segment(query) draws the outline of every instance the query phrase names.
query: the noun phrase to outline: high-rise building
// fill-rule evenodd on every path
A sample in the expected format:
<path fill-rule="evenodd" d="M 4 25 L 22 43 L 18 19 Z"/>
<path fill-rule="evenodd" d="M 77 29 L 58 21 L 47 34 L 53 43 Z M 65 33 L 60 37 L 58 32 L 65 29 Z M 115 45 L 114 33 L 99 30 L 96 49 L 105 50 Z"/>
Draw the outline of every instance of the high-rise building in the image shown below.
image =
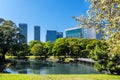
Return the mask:
<path fill-rule="evenodd" d="M 46 42 L 49 41 L 50 41 L 54 42 L 56 39 L 61 38 L 63 37 L 63 33 L 62 32 L 58 32 L 55 30 L 47 30 L 46 38 Z"/>
<path fill-rule="evenodd" d="M 20 30 L 21 28 L 20 32 L 23 36 L 24 34 L 25 40 L 26 45 L 27 43 L 27 31 L 28 33 L 27 28 L 28 25 L 24 23 L 20 23 L 19 26 Z"/>
<path fill-rule="evenodd" d="M 78 27 L 74 27 L 76 28 L 70 28 L 65 30 L 65 34 L 66 38 L 82 38 L 83 37 L 82 32 L 82 28 Z"/>
<path fill-rule="evenodd" d="M 34 40 L 40 41 L 40 26 L 34 26 Z"/>
<path fill-rule="evenodd" d="M 54 41 L 56 40 L 57 36 L 56 37 L 57 31 L 53 30 L 47 30 L 46 38 L 46 42 L 49 41 L 55 42 Z"/>

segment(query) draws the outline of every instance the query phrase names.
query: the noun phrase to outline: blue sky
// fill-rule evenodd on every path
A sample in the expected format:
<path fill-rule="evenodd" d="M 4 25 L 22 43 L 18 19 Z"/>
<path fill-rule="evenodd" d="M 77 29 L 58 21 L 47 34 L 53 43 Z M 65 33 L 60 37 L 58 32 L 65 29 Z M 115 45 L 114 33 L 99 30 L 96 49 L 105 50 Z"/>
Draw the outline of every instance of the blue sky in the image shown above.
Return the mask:
<path fill-rule="evenodd" d="M 0 0 L 0 17 L 5 19 L 7 20 L 11 20 L 17 24 L 18 26 L 18 23 L 27 23 L 28 25 L 28 42 L 34 39 L 34 26 L 37 25 L 41 26 L 41 41 L 45 41 L 46 31 L 47 30 L 56 30 L 64 33 L 65 29 L 77 26 L 77 22 L 73 19 L 72 20 L 72 16 L 75 16 L 86 15 L 86 11 L 88 10 L 89 4 L 90 3 L 83 1 L 85 0 Z"/>

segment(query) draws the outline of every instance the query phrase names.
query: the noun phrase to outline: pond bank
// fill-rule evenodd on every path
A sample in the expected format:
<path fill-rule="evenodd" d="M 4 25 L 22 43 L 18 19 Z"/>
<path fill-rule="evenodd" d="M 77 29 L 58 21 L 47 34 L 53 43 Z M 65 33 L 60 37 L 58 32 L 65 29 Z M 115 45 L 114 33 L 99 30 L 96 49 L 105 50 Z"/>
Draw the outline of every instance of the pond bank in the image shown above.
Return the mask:
<path fill-rule="evenodd" d="M 58 57 L 60 58 L 51 56 L 48 58 L 41 57 L 31 56 L 27 56 L 24 58 L 16 58 L 14 55 L 13 57 L 7 56 L 6 59 L 14 59 L 18 60 L 16 59 L 20 60 L 24 60 L 25 62 L 31 60 L 44 60 L 53 62 L 66 63 L 79 63 L 77 62 L 83 63 L 92 64 L 92 66 L 95 62 L 95 61 L 89 58 L 68 58 Z"/>

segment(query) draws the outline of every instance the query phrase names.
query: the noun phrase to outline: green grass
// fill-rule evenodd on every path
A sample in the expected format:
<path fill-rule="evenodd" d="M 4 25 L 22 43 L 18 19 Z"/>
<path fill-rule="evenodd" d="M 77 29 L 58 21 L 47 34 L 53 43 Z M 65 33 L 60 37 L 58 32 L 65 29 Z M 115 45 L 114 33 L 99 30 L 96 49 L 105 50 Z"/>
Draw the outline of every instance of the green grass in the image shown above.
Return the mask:
<path fill-rule="evenodd" d="M 86 74 L 82 75 L 84 74 L 74 75 L 40 75 L 26 74 L 28 75 L 24 74 L 0 74 L 0 80 L 120 80 L 120 76 L 116 75 L 112 75 L 100 74 L 88 74 L 84 75 Z"/>
<path fill-rule="evenodd" d="M 68 62 L 73 61 L 75 60 L 72 58 L 66 58 L 64 62 Z"/>
<path fill-rule="evenodd" d="M 9 59 L 14 58 L 17 56 L 5 56 L 5 59 Z"/>

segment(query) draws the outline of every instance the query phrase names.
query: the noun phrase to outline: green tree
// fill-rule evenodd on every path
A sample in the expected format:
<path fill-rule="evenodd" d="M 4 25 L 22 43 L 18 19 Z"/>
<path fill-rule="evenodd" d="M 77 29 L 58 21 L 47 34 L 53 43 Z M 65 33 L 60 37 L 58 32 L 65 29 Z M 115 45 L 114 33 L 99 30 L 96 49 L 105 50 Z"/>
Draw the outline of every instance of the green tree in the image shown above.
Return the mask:
<path fill-rule="evenodd" d="M 64 57 L 68 56 L 69 50 L 68 44 L 65 38 L 61 38 L 57 39 L 52 50 L 52 51 L 55 57 L 56 56 L 66 56 Z"/>
<path fill-rule="evenodd" d="M 67 38 L 66 40 L 68 44 L 69 52 L 69 54 L 68 55 L 72 57 L 78 57 L 80 53 L 80 49 L 81 51 L 80 46 L 80 44 L 79 46 L 80 40 L 77 38 Z"/>
<path fill-rule="evenodd" d="M 28 51 L 29 49 L 29 55 L 32 55 L 31 50 L 34 45 L 41 42 L 34 40 L 33 40 L 29 42 L 28 47 L 29 45 Z"/>
<path fill-rule="evenodd" d="M 10 51 L 11 47 L 13 49 L 12 47 L 17 44 L 20 43 L 20 38 L 23 42 L 25 40 L 21 37 L 23 37 L 19 32 L 19 30 L 16 26 L 14 22 L 13 24 L 13 22 L 9 20 L 5 20 L 1 18 L 0 19 L 0 49 L 1 57 L 4 62 L 5 58 L 5 54 Z"/>
<path fill-rule="evenodd" d="M 43 44 L 42 43 L 38 43 L 34 45 L 31 49 L 31 53 L 35 56 L 43 56 L 44 55 L 43 48 Z"/>
<path fill-rule="evenodd" d="M 45 52 L 46 56 L 50 56 L 53 55 L 52 50 L 52 49 L 54 45 L 54 43 L 50 41 L 46 42 L 44 44 L 44 54 Z"/>
<path fill-rule="evenodd" d="M 10 49 L 7 55 L 14 56 L 23 57 L 28 56 L 28 45 L 24 43 L 20 43 L 16 44 L 10 48 Z"/>
<path fill-rule="evenodd" d="M 86 47 L 89 43 L 91 39 L 80 39 L 80 45 L 79 43 L 81 51 L 80 52 L 79 57 L 87 58 L 89 55 L 89 50 L 86 49 Z"/>

